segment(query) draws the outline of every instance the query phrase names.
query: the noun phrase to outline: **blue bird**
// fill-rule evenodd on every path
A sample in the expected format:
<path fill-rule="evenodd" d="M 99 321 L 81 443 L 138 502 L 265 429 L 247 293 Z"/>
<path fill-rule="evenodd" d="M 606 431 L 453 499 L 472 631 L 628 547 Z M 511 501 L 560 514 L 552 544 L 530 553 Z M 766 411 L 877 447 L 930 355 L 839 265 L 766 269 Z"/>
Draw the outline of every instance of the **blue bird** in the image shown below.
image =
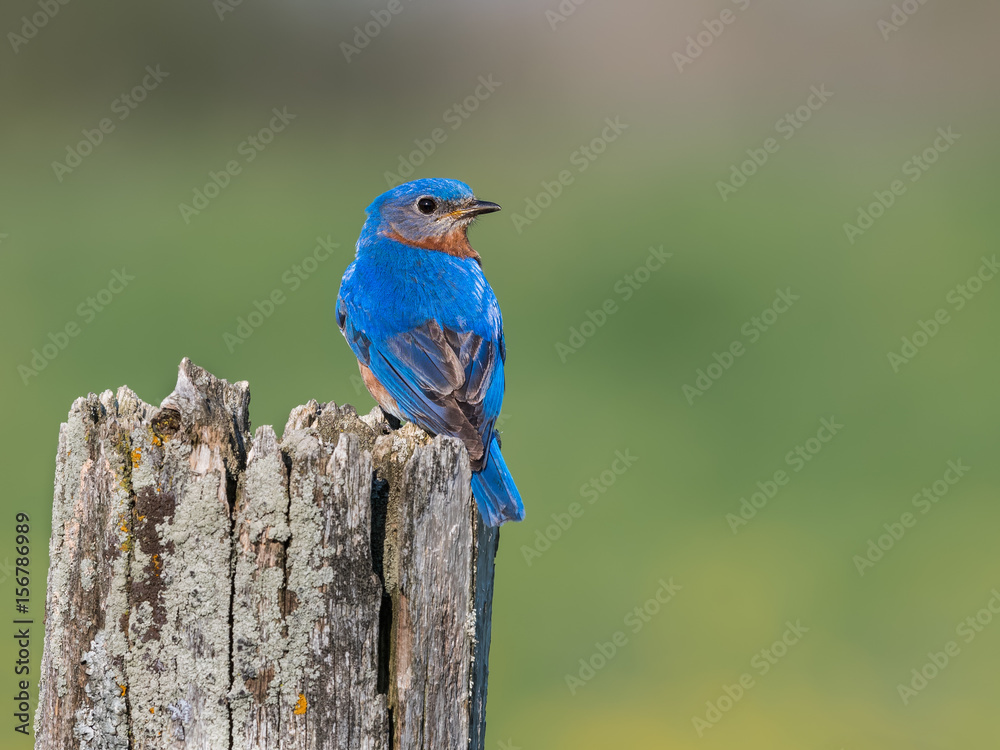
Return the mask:
<path fill-rule="evenodd" d="M 503 458 L 494 425 L 500 413 L 504 390 L 505 347 L 501 312 L 494 293 L 482 271 L 480 257 L 468 242 L 467 229 L 478 215 L 501 210 L 498 204 L 478 200 L 466 183 L 448 179 L 419 179 L 399 186 L 377 197 L 367 209 L 367 218 L 357 244 L 356 256 L 343 275 L 336 308 L 337 324 L 358 359 L 363 382 L 384 412 L 400 420 L 411 421 L 430 433 L 456 437 L 466 445 L 472 468 L 472 491 L 484 521 L 491 526 L 524 519 L 522 500 Z"/>

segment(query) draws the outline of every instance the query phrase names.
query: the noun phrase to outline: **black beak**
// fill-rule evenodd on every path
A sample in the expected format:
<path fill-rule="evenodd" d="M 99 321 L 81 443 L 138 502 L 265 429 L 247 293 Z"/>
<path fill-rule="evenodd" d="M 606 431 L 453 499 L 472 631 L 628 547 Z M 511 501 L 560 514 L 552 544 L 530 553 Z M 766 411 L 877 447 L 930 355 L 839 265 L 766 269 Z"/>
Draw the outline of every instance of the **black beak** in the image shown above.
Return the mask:
<path fill-rule="evenodd" d="M 470 205 L 462 209 L 457 213 L 464 216 L 477 216 L 481 214 L 496 212 L 501 210 L 501 205 L 492 202 L 476 200 Z"/>

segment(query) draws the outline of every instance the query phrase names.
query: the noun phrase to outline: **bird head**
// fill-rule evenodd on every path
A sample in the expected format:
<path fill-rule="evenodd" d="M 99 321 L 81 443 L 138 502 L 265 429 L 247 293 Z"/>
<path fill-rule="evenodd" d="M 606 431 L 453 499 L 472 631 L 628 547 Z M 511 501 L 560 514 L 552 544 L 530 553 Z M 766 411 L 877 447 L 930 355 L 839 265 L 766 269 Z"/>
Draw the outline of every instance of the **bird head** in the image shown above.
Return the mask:
<path fill-rule="evenodd" d="M 499 204 L 477 199 L 467 184 L 449 179 L 422 179 L 403 184 L 379 196 L 367 209 L 368 219 L 366 229 L 411 246 L 444 252 L 461 257 L 480 258 L 468 243 L 467 228 L 479 215 L 500 210 Z"/>

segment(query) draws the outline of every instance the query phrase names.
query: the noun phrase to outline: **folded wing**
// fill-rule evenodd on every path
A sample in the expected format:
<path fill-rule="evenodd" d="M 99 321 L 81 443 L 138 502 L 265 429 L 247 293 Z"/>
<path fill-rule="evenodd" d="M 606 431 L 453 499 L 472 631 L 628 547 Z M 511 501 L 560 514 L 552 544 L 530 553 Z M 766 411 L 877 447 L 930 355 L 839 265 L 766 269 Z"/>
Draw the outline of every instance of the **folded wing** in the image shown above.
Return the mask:
<path fill-rule="evenodd" d="M 485 463 L 495 421 L 500 411 L 504 385 L 503 369 L 505 356 L 502 333 L 494 340 L 472 332 L 464 332 L 444 327 L 434 318 L 409 330 L 376 341 L 355 327 L 341 302 L 337 311 L 338 324 L 360 361 L 370 368 L 381 384 L 386 388 L 409 419 L 433 434 L 446 434 L 461 439 L 468 449 L 473 470 L 478 472 Z"/>

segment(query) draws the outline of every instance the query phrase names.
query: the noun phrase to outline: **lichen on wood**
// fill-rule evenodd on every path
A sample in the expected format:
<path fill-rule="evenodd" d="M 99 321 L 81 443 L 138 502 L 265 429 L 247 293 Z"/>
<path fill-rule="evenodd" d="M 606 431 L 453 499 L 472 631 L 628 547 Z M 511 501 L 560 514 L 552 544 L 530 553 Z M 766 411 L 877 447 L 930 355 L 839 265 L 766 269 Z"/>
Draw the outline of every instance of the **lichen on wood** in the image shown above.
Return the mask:
<path fill-rule="evenodd" d="M 267 425 L 250 434 L 248 384 L 230 384 L 183 360 L 175 391 L 156 409 L 125 389 L 77 400 L 61 430 L 56 472 L 40 700 L 36 720 L 36 748 L 248 748 L 316 749 L 481 748 L 483 743 L 494 559 L 499 533 L 483 526 L 469 494 L 469 457 L 459 440 L 430 437 L 411 424 L 393 431 L 378 410 L 359 418 L 352 407 L 312 402 L 293 410 L 281 438 Z"/>

